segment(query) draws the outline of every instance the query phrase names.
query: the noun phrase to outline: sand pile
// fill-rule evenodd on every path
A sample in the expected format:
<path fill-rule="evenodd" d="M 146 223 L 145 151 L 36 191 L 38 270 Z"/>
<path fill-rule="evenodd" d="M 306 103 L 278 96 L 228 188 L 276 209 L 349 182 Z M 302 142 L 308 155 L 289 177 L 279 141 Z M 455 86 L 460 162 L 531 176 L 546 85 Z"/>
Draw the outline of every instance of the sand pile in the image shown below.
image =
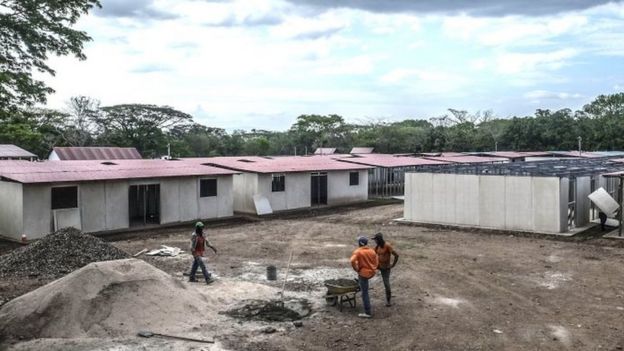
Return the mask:
<path fill-rule="evenodd" d="M 51 283 L 9 302 L 0 309 L 0 336 L 29 339 L 36 338 L 124 337 L 133 336 L 140 330 L 150 330 L 160 332 L 184 332 L 210 320 L 215 313 L 211 309 L 214 304 L 192 287 L 188 286 L 164 272 L 143 261 L 135 259 L 120 260 L 92 263 Z"/>
<path fill-rule="evenodd" d="M 23 248 L 0 257 L 0 277 L 13 276 L 34 276 L 59 277 L 82 267 L 92 262 L 129 258 L 127 253 L 93 236 L 85 234 L 74 228 L 63 228 Z"/>

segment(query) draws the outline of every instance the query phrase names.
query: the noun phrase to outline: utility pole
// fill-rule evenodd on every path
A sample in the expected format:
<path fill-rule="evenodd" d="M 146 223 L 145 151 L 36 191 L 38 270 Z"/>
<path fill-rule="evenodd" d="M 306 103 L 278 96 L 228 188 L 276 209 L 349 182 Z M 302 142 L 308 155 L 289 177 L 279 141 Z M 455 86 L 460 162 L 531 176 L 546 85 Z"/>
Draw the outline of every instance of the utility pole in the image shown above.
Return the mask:
<path fill-rule="evenodd" d="M 578 148 L 579 156 L 581 156 L 582 152 L 582 137 L 580 136 L 577 137 L 578 143 Z"/>
<path fill-rule="evenodd" d="M 498 152 L 498 141 L 495 141 L 495 152 Z"/>

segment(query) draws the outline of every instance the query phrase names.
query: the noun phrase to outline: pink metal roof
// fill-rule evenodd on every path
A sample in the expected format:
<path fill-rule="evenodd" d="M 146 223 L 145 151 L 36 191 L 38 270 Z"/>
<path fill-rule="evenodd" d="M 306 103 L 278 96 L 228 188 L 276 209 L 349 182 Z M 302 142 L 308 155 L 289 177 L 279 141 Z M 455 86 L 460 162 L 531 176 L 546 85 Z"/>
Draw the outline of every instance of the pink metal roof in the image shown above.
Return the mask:
<path fill-rule="evenodd" d="M 107 160 L 130 159 L 141 159 L 142 157 L 135 147 L 130 147 L 125 148 L 119 147 L 54 147 L 53 151 L 56 153 L 60 160 Z"/>
<path fill-rule="evenodd" d="M 21 183 L 42 183 L 75 182 L 110 180 L 155 178 L 172 177 L 201 176 L 223 175 L 236 174 L 237 172 L 225 169 L 187 162 L 182 160 L 173 161 L 154 159 L 156 160 L 120 160 L 110 161 L 113 165 L 107 165 L 100 161 L 89 160 L 56 162 L 52 161 L 35 162 L 21 161 L 0 161 L 0 178 Z"/>
<path fill-rule="evenodd" d="M 417 154 L 420 155 L 428 157 L 449 157 L 462 156 L 466 155 L 466 154 L 458 152 L 431 152 L 427 153 L 421 153 Z"/>
<path fill-rule="evenodd" d="M 438 165 L 447 164 L 447 162 L 440 161 L 408 156 L 400 156 L 389 154 L 363 154 L 346 158 L 339 158 L 340 161 L 355 163 L 379 167 L 391 168 L 394 167 L 404 167 L 428 165 Z"/>
<path fill-rule="evenodd" d="M 506 158 L 498 157 L 476 156 L 466 155 L 461 156 L 441 157 L 426 157 L 427 159 L 445 162 L 452 163 L 486 163 L 505 162 L 509 160 Z"/>
<path fill-rule="evenodd" d="M 200 158 L 188 158 L 183 160 L 200 164 L 208 164 L 244 172 L 257 173 L 277 173 L 300 172 L 331 171 L 350 170 L 360 170 L 372 168 L 372 167 L 337 161 L 333 158 L 328 156 L 286 156 L 278 157 L 239 156 L 241 157 L 222 157 Z"/>
<path fill-rule="evenodd" d="M 0 144 L 0 157 L 7 158 L 36 158 L 36 155 L 17 146 L 12 144 Z"/>

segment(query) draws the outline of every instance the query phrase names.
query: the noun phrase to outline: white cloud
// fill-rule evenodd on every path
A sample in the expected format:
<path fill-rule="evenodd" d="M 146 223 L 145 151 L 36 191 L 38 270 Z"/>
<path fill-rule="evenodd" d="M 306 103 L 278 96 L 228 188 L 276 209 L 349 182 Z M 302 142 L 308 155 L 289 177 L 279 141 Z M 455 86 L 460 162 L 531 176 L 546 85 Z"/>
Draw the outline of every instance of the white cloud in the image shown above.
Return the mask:
<path fill-rule="evenodd" d="M 524 53 L 505 53 L 501 54 L 496 57 L 497 71 L 503 74 L 512 74 L 530 73 L 539 70 L 556 70 L 567 64 L 567 61 L 577 55 L 579 51 L 569 48 L 550 52 Z"/>
<path fill-rule="evenodd" d="M 545 90 L 535 90 L 525 93 L 522 97 L 533 100 L 556 99 L 560 100 L 577 99 L 582 97 L 582 95 L 578 93 L 556 92 L 549 91 Z"/>

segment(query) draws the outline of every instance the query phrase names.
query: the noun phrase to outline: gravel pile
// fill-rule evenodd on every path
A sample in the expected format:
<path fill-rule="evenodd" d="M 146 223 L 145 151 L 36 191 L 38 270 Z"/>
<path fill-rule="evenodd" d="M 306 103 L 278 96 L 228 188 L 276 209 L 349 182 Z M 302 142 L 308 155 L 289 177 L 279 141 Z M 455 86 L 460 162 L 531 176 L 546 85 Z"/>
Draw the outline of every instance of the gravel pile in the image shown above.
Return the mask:
<path fill-rule="evenodd" d="M 0 277 L 18 276 L 43 277 L 59 277 L 78 269 L 90 263 L 94 262 L 129 258 L 128 254 L 96 237 L 82 233 L 78 230 L 73 228 L 63 228 L 27 246 L 0 257 Z"/>

